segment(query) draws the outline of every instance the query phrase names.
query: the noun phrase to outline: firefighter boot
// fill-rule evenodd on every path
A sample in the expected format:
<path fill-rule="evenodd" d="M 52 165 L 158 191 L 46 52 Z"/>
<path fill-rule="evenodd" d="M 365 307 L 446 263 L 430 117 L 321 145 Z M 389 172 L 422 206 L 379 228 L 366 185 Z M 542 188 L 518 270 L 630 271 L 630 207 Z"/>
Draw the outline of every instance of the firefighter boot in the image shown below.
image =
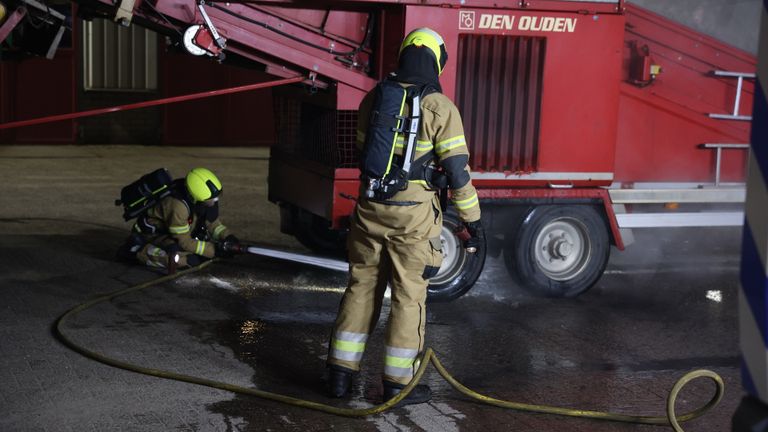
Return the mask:
<path fill-rule="evenodd" d="M 351 385 L 352 378 L 355 374 L 355 371 L 336 365 L 329 365 L 329 375 L 327 385 L 328 396 L 335 398 L 341 398 L 347 394 Z"/>
<path fill-rule="evenodd" d="M 124 244 L 120 246 L 116 254 L 117 260 L 127 262 L 134 263 L 138 261 L 137 256 L 137 252 L 144 246 L 146 242 L 140 234 L 132 233 L 126 240 Z"/>
<path fill-rule="evenodd" d="M 432 393 L 429 386 L 420 384 L 415 386 L 409 394 L 394 407 L 401 407 L 406 405 L 419 404 L 427 402 L 431 400 Z M 384 402 L 388 401 L 397 396 L 406 385 L 385 380 L 383 381 L 384 389 L 384 394 L 383 398 Z"/>

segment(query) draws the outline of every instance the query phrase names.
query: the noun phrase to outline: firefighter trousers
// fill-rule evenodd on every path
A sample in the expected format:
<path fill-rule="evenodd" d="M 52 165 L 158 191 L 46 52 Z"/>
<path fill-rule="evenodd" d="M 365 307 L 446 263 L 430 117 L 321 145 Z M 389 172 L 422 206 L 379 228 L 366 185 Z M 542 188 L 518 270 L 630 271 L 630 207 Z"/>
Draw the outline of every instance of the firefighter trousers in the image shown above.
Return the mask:
<path fill-rule="evenodd" d="M 348 243 L 350 267 L 349 283 L 342 300 L 329 347 L 328 364 L 358 371 L 368 338 L 378 321 L 387 284 L 391 287 L 391 306 L 385 333 L 385 361 L 384 380 L 406 385 L 411 380 L 418 366 L 417 358 L 424 346 L 426 315 L 425 307 L 428 279 L 439 269 L 442 258 L 440 243 L 442 216 L 437 198 L 431 201 L 406 205 L 381 204 L 363 199 L 359 201 L 352 218 Z"/>
<path fill-rule="evenodd" d="M 192 253 L 186 251 L 178 250 L 178 243 L 170 235 L 162 235 L 144 239 L 145 244 L 137 251 L 136 256 L 138 261 L 150 267 L 161 268 L 167 268 L 169 264 L 169 251 L 173 251 L 178 258 L 177 265 L 178 268 L 184 268 L 194 264 L 187 261 L 192 261 L 198 263 L 201 261 L 200 256 L 196 259 L 191 259 Z"/>

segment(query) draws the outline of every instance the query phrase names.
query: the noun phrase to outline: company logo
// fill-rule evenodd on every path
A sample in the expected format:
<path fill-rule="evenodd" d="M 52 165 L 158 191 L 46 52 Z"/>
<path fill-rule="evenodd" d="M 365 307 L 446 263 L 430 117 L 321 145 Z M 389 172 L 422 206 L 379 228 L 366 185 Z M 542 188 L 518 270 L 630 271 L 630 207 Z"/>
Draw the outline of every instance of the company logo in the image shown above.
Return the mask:
<path fill-rule="evenodd" d="M 574 33 L 576 29 L 578 18 L 563 17 L 541 16 L 494 14 L 480 14 L 478 20 L 474 11 L 459 11 L 459 30 L 475 30 L 476 28 L 482 30 L 506 30 L 528 32 L 551 32 Z"/>
<path fill-rule="evenodd" d="M 460 11 L 459 18 L 459 30 L 474 30 L 475 26 L 475 11 Z"/>

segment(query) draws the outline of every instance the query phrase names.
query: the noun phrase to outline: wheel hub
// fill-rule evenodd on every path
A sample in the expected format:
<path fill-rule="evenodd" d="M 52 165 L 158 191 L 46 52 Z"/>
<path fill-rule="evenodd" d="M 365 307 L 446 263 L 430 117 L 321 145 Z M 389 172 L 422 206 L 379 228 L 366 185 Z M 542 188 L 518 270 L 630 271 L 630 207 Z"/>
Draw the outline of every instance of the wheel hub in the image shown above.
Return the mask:
<path fill-rule="evenodd" d="M 576 219 L 568 218 L 562 218 L 551 221 L 541 228 L 535 239 L 535 259 L 538 266 L 550 279 L 562 281 L 569 280 L 581 273 L 584 269 L 591 253 L 591 249 L 585 226 Z"/>
<path fill-rule="evenodd" d="M 553 257 L 559 259 L 563 260 L 567 258 L 571 253 L 573 249 L 573 246 L 566 238 L 562 237 L 554 240 L 551 244 L 551 253 Z"/>

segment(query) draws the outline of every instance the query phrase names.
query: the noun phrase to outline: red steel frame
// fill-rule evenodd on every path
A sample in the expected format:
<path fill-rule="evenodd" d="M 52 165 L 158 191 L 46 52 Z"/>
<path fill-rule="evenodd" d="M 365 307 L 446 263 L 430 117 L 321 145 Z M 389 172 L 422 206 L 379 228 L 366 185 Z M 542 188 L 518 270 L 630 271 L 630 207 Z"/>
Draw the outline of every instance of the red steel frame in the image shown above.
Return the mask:
<path fill-rule="evenodd" d="M 229 49 L 240 54 L 250 57 L 254 47 L 257 47 L 255 55 L 258 61 L 266 56 L 270 62 L 281 64 L 286 63 L 316 73 L 320 76 L 331 77 L 348 85 L 361 90 L 366 90 L 375 86 L 375 81 L 360 73 L 338 63 L 335 59 L 335 55 L 310 47 L 298 41 L 289 39 L 254 23 L 241 19 L 214 7 L 207 7 L 207 12 L 215 24 L 218 32 L 224 37 L 228 39 Z M 227 3 L 224 7 L 232 13 L 266 24 L 283 32 L 317 45 L 331 43 L 328 37 L 318 35 L 316 31 L 309 31 L 297 24 L 269 13 L 261 8 L 247 4 Z M 164 15 L 185 22 L 201 24 L 203 20 L 192 1 L 158 1 L 155 9 Z M 340 40 L 335 40 L 337 51 L 350 50 L 356 48 L 348 44 L 342 44 Z"/>

